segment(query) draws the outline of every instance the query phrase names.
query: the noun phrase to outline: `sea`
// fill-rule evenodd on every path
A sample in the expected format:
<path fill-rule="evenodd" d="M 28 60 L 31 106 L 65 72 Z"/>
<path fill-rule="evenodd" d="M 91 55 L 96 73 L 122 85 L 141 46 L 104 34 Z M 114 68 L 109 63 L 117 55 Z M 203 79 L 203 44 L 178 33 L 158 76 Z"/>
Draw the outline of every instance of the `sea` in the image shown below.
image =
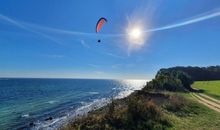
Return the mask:
<path fill-rule="evenodd" d="M 125 97 L 134 91 L 142 88 L 146 84 L 147 80 L 116 80 L 94 79 L 51 79 L 29 78 L 0 78 L 0 130 L 12 130 L 16 129 L 33 130 L 54 130 L 59 128 L 67 123 L 77 117 L 85 114 L 92 110 L 97 109 L 107 104 L 112 98 L 116 99 Z"/>

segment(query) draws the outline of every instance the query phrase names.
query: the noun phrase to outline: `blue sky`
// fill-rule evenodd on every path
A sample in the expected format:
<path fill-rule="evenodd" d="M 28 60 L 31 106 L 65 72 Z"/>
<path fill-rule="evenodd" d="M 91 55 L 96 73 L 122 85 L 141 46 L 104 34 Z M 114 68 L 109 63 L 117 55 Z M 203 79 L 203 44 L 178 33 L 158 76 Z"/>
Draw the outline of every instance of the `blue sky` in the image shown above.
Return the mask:
<path fill-rule="evenodd" d="M 159 68 L 178 66 L 207 66 L 220 64 L 220 54 L 219 50 L 220 46 L 220 18 L 219 14 L 211 18 L 206 18 L 194 23 L 162 30 L 149 32 L 147 30 L 183 22 L 191 21 L 220 11 L 220 0 L 183 0 L 179 1 L 145 0 L 83 0 L 66 0 L 61 2 L 60 0 L 40 0 L 36 1 L 24 0 L 15 1 L 11 0 L 2 0 L 0 6 L 0 77 L 48 77 L 52 78 L 56 77 L 65 78 L 99 78 L 122 79 L 152 79 Z M 144 32 L 145 39 L 142 45 L 137 47 L 127 40 L 126 30 L 129 24 L 134 25 L 140 23 L 144 26 L 141 28 Z M 104 17 L 108 19 L 108 23 L 105 24 L 99 34 L 95 34 L 95 29 L 96 23 L 100 17 Z M 97 43 L 97 39 L 101 39 L 102 43 Z M 123 36 L 118 35 L 123 34 Z"/>

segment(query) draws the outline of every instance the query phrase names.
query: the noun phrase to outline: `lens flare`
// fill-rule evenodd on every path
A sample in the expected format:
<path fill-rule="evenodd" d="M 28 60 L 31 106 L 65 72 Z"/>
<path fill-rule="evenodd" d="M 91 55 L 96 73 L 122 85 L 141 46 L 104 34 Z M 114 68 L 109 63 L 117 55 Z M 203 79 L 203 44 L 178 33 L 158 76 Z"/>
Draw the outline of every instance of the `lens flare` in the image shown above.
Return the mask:
<path fill-rule="evenodd" d="M 135 28 L 131 30 L 130 37 L 134 39 L 139 39 L 141 36 L 141 32 L 140 28 Z"/>
<path fill-rule="evenodd" d="M 137 44 L 143 44 L 141 43 L 143 38 L 143 34 L 140 27 L 134 27 L 129 30 L 129 35 L 128 33 L 129 37 L 128 35 L 130 43 Z"/>
<path fill-rule="evenodd" d="M 145 41 L 146 37 L 145 38 L 146 33 L 144 33 L 142 29 L 145 29 L 140 25 L 134 25 L 136 26 L 132 26 L 128 27 L 127 32 L 128 37 L 127 35 L 128 42 L 130 47 L 135 48 L 137 48 L 143 45 Z"/>

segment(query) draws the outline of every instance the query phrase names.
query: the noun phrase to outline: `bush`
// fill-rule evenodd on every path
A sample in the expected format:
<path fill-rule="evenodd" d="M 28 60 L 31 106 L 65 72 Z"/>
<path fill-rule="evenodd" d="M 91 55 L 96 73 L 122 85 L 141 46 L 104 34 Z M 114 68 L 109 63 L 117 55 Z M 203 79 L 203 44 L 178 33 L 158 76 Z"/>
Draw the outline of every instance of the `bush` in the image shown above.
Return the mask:
<path fill-rule="evenodd" d="M 166 69 L 161 69 L 157 74 L 153 80 L 147 83 L 147 84 L 144 89 L 145 90 L 159 90 L 176 91 L 185 91 L 185 89 L 192 90 L 190 86 L 193 82 L 189 75 L 181 71 L 177 71 Z"/>
<path fill-rule="evenodd" d="M 165 105 L 165 109 L 176 114 L 178 116 L 187 116 L 193 114 L 198 114 L 197 110 L 198 108 L 196 104 L 195 106 L 195 103 L 186 99 L 185 97 L 178 95 L 174 95 L 170 96 L 168 103 Z"/>
<path fill-rule="evenodd" d="M 130 99 L 128 103 L 127 120 L 127 125 L 126 125 L 128 130 L 141 130 L 148 129 L 153 130 L 166 129 L 169 125 L 168 121 L 164 119 L 164 118 L 161 111 L 160 110 L 155 104 L 152 100 L 147 100 L 142 97 L 138 97 L 140 98 L 134 98 Z"/>
<path fill-rule="evenodd" d="M 180 80 L 172 77 L 166 76 L 158 76 L 157 78 L 152 80 L 153 81 L 148 82 L 145 88 L 143 89 L 148 90 L 161 90 L 176 91 L 184 91 L 184 89 L 183 85 Z"/>
<path fill-rule="evenodd" d="M 122 108 L 116 107 L 116 105 L 114 101 L 110 104 L 107 107 L 106 111 L 103 113 L 96 113 L 92 114 L 91 112 L 88 116 L 78 119 L 71 124 L 66 127 L 65 130 L 71 130 L 69 129 L 76 130 L 126 130 L 161 130 L 165 129 L 170 126 L 170 124 L 164 117 L 161 111 L 155 104 L 152 100 L 149 100 L 141 96 L 135 96 L 125 101 L 126 105 L 125 104 Z"/>
<path fill-rule="evenodd" d="M 187 101 L 183 96 L 173 95 L 169 97 L 169 101 L 167 105 L 166 103 L 166 109 L 170 111 L 177 112 L 179 111 L 187 105 Z"/>

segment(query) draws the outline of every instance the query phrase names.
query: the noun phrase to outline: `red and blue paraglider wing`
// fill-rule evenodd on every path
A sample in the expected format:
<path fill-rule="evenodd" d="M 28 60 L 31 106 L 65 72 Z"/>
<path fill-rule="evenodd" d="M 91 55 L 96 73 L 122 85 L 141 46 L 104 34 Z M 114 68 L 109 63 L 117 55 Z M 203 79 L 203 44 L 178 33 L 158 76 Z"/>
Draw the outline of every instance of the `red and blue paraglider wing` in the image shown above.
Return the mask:
<path fill-rule="evenodd" d="M 98 33 L 101 29 L 103 25 L 107 22 L 107 19 L 102 17 L 102 18 L 99 19 L 96 25 L 96 33 Z"/>

